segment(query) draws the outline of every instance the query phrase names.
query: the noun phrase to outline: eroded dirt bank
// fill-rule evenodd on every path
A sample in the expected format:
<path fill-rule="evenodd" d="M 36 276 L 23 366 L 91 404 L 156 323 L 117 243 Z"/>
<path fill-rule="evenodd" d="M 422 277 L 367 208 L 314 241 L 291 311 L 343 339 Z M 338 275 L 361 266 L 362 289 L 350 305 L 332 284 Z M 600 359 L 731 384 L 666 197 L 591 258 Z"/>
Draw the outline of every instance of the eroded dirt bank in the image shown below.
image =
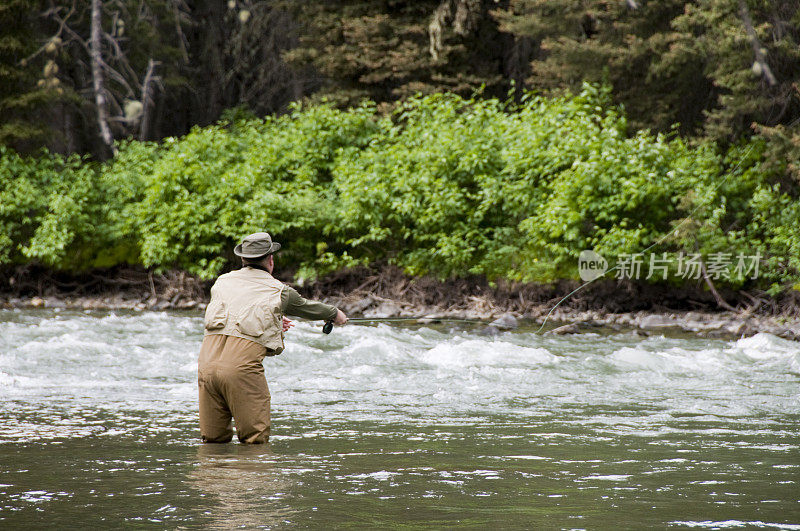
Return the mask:
<path fill-rule="evenodd" d="M 380 317 L 412 316 L 464 318 L 491 321 L 503 316 L 539 322 L 549 315 L 547 329 L 555 333 L 574 333 L 602 326 L 613 328 L 634 328 L 646 334 L 676 328 L 710 337 L 746 336 L 761 332 L 768 332 L 787 339 L 800 340 L 800 292 L 793 291 L 774 298 L 758 291 L 719 292 L 735 311 L 721 310 L 714 297 L 700 285 L 690 288 L 604 280 L 593 283 L 567 298 L 557 309 L 552 309 L 563 297 L 579 286 L 579 282 L 565 281 L 547 285 L 502 283 L 494 285 L 479 277 L 442 281 L 427 277 L 413 278 L 392 267 L 353 269 L 330 275 L 310 285 L 297 287 L 303 294 L 335 304 L 351 316 Z M 136 267 L 75 275 L 64 275 L 36 267 L 26 267 L 0 273 L 0 308 L 34 307 L 49 308 L 156 310 L 179 309 L 201 311 L 206 305 L 210 284 L 178 270 L 158 275 Z"/>

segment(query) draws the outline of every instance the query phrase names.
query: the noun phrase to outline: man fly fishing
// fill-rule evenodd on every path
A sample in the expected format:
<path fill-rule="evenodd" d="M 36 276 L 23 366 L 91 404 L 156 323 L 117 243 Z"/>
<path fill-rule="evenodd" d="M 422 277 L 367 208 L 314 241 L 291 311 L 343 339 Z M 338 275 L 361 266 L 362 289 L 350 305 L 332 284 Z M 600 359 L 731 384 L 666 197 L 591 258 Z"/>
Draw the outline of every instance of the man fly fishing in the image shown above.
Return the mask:
<path fill-rule="evenodd" d="M 199 410 L 200 429 L 203 443 L 228 443 L 233 437 L 232 418 L 235 422 L 238 439 L 243 443 L 264 443 L 268 441 L 270 430 L 270 395 L 262 364 L 264 357 L 278 355 L 284 350 L 284 334 L 292 325 L 285 315 L 343 325 L 349 320 L 342 311 L 331 305 L 304 299 L 297 291 L 272 277 L 274 254 L 282 247 L 264 231 L 248 235 L 233 251 L 242 259 L 243 268 L 220 276 L 211 289 L 211 299 L 206 309 L 204 321 L 205 333 L 198 361 Z"/>

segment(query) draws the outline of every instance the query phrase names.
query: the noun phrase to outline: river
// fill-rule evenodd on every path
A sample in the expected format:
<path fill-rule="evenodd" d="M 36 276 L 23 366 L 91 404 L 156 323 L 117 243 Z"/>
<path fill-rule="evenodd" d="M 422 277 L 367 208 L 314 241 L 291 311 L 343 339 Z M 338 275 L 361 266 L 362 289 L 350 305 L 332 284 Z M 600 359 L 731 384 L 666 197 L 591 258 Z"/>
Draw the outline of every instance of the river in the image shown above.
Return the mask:
<path fill-rule="evenodd" d="M 748 527 L 800 530 L 800 344 L 766 334 L 735 340 L 597 333 L 543 337 L 526 328 L 492 337 L 478 335 L 475 329 L 434 326 L 347 325 L 327 336 L 311 323 L 300 322 L 287 335 L 286 352 L 264 361 L 273 403 L 273 435 L 268 446 L 201 445 L 197 426 L 196 358 L 202 336 L 202 320 L 198 313 L 0 310 L 0 527 L 157 527 L 186 528 L 379 527 L 632 528 L 653 527 L 718 529 Z"/>

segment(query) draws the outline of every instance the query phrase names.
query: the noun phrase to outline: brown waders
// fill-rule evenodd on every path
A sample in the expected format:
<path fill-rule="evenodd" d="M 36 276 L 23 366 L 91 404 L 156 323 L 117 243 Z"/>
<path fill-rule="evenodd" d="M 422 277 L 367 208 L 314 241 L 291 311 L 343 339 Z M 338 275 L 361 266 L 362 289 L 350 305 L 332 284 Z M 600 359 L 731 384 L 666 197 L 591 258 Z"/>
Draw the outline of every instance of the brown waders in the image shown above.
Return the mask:
<path fill-rule="evenodd" d="M 231 418 L 235 421 L 237 436 L 241 443 L 267 443 L 270 431 L 270 395 L 262 363 L 267 351 L 265 347 L 252 341 L 237 337 L 217 334 L 205 335 L 199 356 L 198 382 L 199 386 L 199 414 L 202 442 L 215 443 L 225 443 L 231 441 L 233 434 Z"/>

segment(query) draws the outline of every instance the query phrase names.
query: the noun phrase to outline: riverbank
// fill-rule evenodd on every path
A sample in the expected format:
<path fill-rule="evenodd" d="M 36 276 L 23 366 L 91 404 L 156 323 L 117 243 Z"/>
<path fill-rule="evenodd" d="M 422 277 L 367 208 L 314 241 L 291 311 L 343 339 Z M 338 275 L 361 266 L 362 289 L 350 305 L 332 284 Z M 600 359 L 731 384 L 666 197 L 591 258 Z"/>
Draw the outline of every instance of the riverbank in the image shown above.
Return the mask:
<path fill-rule="evenodd" d="M 493 285 L 478 277 L 443 281 L 428 277 L 413 278 L 392 267 L 348 270 L 330 275 L 312 284 L 297 287 L 304 295 L 336 305 L 352 317 L 408 317 L 476 319 L 490 323 L 502 317 L 496 328 L 515 327 L 515 321 L 541 323 L 547 318 L 547 333 L 568 334 L 604 327 L 617 330 L 633 329 L 642 334 L 684 331 L 707 337 L 743 337 L 765 332 L 787 339 L 800 340 L 800 293 L 792 292 L 776 297 L 754 292 L 719 292 L 736 311 L 720 310 L 713 295 L 699 287 L 692 289 L 661 285 L 603 280 L 588 285 L 553 308 L 561 299 L 581 284 L 568 280 L 549 285 L 500 283 Z M 179 270 L 157 275 L 142 269 L 130 268 L 68 277 L 47 271 L 28 268 L 5 274 L 3 285 L 6 292 L 0 292 L 0 308 L 55 308 L 89 310 L 204 310 L 211 284 Z"/>

